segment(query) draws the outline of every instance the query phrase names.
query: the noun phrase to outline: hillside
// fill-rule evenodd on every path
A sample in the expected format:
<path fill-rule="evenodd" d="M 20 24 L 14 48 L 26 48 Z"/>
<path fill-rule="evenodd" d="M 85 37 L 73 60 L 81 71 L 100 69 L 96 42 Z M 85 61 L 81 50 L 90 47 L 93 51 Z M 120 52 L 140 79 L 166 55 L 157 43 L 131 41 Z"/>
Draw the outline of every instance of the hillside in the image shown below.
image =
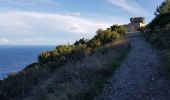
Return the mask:
<path fill-rule="evenodd" d="M 65 45 L 57 46 L 54 50 L 45 52 L 38 56 L 38 62 L 30 65 L 20 72 L 9 76 L 0 83 L 0 96 L 1 100 L 92 100 L 94 96 L 98 94 L 102 89 L 105 84 L 116 68 L 120 65 L 122 61 L 125 57 L 129 49 L 129 46 L 127 38 L 127 33 L 125 28 L 121 26 L 114 25 L 109 28 L 105 30 L 99 29 L 96 34 L 91 40 L 87 40 L 83 38 L 71 45 Z"/>
<path fill-rule="evenodd" d="M 169 100 L 170 96 L 170 26 L 170 0 L 164 0 L 161 5 L 157 7 L 154 18 L 147 26 L 143 26 L 145 25 L 144 17 L 134 17 L 130 19 L 131 23 L 127 25 L 121 26 L 117 25 L 113 25 L 106 29 L 98 29 L 95 36 L 91 39 L 82 38 L 76 41 L 72 44 L 62 45 L 56 46 L 53 50 L 49 51 L 43 52 L 37 57 L 38 61 L 28 66 L 23 70 L 17 73 L 13 73 L 9 75 L 5 80 L 0 81 L 0 100 Z M 131 5 L 136 4 L 135 2 L 131 4 L 125 0 L 118 0 L 118 2 L 114 1 L 110 3 L 122 7 L 133 12 L 136 11 L 141 14 L 141 12 L 137 10 L 134 10 L 138 5 L 131 9 Z M 78 19 L 80 19 L 80 14 L 74 18 L 72 15 L 71 18 Z M 136 31 L 137 29 L 141 32 L 127 32 L 127 30 L 132 31 Z M 69 13 L 66 18 L 70 18 Z M 82 23 L 88 22 L 90 21 L 82 21 Z M 130 28 L 132 29 L 126 29 L 125 27 Z M 101 8 L 104 9 L 103 5 Z"/>

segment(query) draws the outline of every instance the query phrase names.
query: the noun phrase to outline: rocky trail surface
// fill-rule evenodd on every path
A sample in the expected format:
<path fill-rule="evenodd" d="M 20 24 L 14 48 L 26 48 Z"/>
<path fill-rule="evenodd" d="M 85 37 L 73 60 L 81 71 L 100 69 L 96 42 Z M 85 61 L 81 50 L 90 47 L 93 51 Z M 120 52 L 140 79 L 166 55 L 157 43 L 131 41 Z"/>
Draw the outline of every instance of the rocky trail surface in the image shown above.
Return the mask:
<path fill-rule="evenodd" d="M 112 77 L 112 78 L 108 83 L 103 90 L 101 94 L 99 94 L 95 100 L 170 100 L 170 81 L 165 77 L 161 66 L 160 65 L 160 60 L 156 50 L 155 50 L 146 42 L 140 37 L 139 33 L 129 33 L 129 37 L 131 45 L 131 49 L 127 57 L 122 64 L 117 70 Z"/>

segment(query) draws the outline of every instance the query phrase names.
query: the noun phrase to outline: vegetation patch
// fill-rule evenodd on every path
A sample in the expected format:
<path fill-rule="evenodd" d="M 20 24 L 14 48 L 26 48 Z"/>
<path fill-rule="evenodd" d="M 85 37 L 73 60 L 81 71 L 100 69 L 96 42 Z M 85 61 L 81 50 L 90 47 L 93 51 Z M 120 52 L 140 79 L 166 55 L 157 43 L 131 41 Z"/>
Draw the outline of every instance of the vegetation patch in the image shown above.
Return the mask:
<path fill-rule="evenodd" d="M 21 72 L 12 74 L 7 78 L 0 82 L 0 95 L 3 96 L 4 100 L 8 99 L 11 100 L 92 100 L 94 96 L 98 94 L 102 89 L 104 85 L 113 73 L 114 71 L 120 64 L 125 57 L 130 47 L 127 38 L 127 32 L 125 28 L 121 26 L 114 25 L 109 28 L 105 30 L 98 29 L 97 33 L 92 39 L 88 40 L 83 38 L 77 41 L 71 45 L 65 45 L 57 46 L 54 50 L 45 52 L 41 54 L 38 58 L 38 62 L 34 63 L 30 65 Z"/>
<path fill-rule="evenodd" d="M 62 66 L 62 68 L 57 69 L 48 79 L 43 82 L 43 86 L 41 83 L 41 87 L 37 86 L 34 91 L 35 91 L 36 95 L 32 94 L 33 97 L 29 97 L 30 100 L 80 100 L 93 100 L 94 96 L 96 96 L 102 89 L 115 70 L 120 64 L 125 57 L 129 49 L 129 47 L 127 43 L 121 43 L 119 46 L 115 47 L 107 47 L 108 51 L 107 52 L 103 54 L 98 52 L 91 56 L 89 56 L 85 58 L 78 62 L 70 62 L 69 64 Z M 108 60 L 103 60 L 106 59 Z"/>
<path fill-rule="evenodd" d="M 167 72 L 169 79 L 170 77 L 170 49 L 165 49 L 167 50 L 162 50 L 161 55 L 162 53 L 162 61 L 165 67 L 165 69 Z"/>
<path fill-rule="evenodd" d="M 163 65 L 165 66 L 166 72 L 168 72 L 169 77 L 170 75 L 170 0 L 164 0 L 164 1 L 156 10 L 155 14 L 155 18 L 145 27 L 139 29 L 142 33 L 143 37 L 153 45 L 153 46 L 161 51 L 161 56 Z"/>

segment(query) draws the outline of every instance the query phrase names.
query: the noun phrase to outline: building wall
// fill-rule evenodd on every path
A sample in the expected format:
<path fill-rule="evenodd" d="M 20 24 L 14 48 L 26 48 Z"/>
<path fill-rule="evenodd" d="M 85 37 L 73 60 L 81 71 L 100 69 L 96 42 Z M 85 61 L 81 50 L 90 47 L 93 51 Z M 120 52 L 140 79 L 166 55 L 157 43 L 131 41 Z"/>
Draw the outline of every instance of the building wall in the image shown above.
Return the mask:
<path fill-rule="evenodd" d="M 129 32 L 133 32 L 138 30 L 140 27 L 144 27 L 145 26 L 145 22 L 143 17 L 133 17 L 135 18 L 130 18 L 130 21 L 131 23 L 124 25 L 123 26 L 127 28 Z"/>
<path fill-rule="evenodd" d="M 142 27 L 147 26 L 143 23 L 140 23 L 140 27 Z"/>
<path fill-rule="evenodd" d="M 128 27 L 128 31 L 131 32 L 137 31 L 140 27 L 144 27 L 145 25 L 144 21 L 140 22 L 130 23 Z"/>

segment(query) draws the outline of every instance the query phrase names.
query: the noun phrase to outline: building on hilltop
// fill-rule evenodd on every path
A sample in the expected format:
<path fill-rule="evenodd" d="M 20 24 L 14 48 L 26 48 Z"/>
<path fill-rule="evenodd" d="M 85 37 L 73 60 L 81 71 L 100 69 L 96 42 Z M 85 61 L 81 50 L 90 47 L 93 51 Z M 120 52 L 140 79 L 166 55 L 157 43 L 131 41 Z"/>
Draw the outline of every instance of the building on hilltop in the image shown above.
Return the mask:
<path fill-rule="evenodd" d="M 123 26 L 126 27 L 127 27 L 128 31 L 131 32 L 137 31 L 140 27 L 144 27 L 145 25 L 145 20 L 144 22 L 145 18 L 143 17 L 132 17 L 134 18 L 130 18 L 130 23 L 126 25 Z"/>

